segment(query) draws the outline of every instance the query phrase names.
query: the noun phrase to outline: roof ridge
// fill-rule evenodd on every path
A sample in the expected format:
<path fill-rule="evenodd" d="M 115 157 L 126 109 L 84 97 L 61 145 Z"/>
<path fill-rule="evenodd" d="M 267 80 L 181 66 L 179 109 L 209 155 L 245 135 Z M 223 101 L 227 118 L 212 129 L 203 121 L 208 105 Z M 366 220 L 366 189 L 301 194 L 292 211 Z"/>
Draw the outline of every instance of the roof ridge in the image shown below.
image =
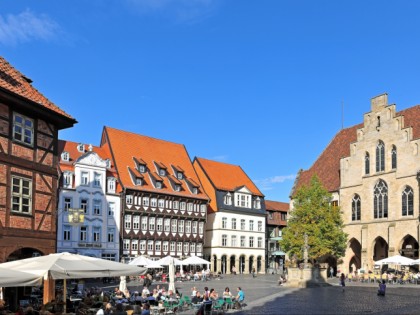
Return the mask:
<path fill-rule="evenodd" d="M 184 144 L 176 142 L 163 139 L 158 139 L 160 138 L 153 137 L 146 135 L 137 133 L 132 131 L 128 131 L 113 127 L 108 126 L 104 126 L 104 128 L 121 132 L 126 133 L 128 133 L 137 136 L 148 138 L 150 139 L 159 141 L 173 144 L 182 146 Z"/>

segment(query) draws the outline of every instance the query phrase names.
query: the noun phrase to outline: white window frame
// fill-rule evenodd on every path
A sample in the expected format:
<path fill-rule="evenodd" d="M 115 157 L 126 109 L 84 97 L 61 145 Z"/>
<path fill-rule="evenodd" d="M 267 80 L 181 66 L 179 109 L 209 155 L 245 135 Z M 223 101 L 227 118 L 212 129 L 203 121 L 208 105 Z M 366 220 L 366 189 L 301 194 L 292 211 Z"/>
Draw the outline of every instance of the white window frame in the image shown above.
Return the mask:
<path fill-rule="evenodd" d="M 112 216 L 113 217 L 115 213 L 115 202 L 109 202 L 108 205 L 108 216 Z"/>
<path fill-rule="evenodd" d="M 146 240 L 140 240 L 140 249 L 141 251 L 145 251 L 146 249 Z"/>
<path fill-rule="evenodd" d="M 107 182 L 108 193 L 115 193 L 116 187 L 116 179 L 113 177 L 108 177 Z"/>
<path fill-rule="evenodd" d="M 182 248 L 183 243 L 181 242 L 177 242 L 177 253 L 180 254 L 182 253 L 182 250 L 183 246 Z"/>
<path fill-rule="evenodd" d="M 146 216 L 142 216 L 141 219 L 141 229 L 142 231 L 146 231 L 148 226 L 148 218 Z"/>
<path fill-rule="evenodd" d="M 200 209 L 201 213 L 205 214 L 207 210 L 207 205 L 206 204 L 202 204 L 201 206 L 200 204 Z"/>
<path fill-rule="evenodd" d="M 80 208 L 83 209 L 85 214 L 88 214 L 89 208 L 89 200 L 86 198 L 81 198 L 80 201 Z"/>
<path fill-rule="evenodd" d="M 171 252 L 175 252 L 176 246 L 176 242 L 175 241 L 171 241 L 170 244 L 170 250 Z"/>
<path fill-rule="evenodd" d="M 130 240 L 128 239 L 124 239 L 123 242 L 123 250 L 130 250 Z"/>
<path fill-rule="evenodd" d="M 263 247 L 262 244 L 263 240 L 262 242 L 262 237 L 258 237 L 258 243 L 257 244 L 258 248 L 262 248 Z"/>
<path fill-rule="evenodd" d="M 124 227 L 126 230 L 130 230 L 131 229 L 131 225 L 132 217 L 131 215 L 125 215 L 124 218 Z"/>
<path fill-rule="evenodd" d="M 156 223 L 156 229 L 158 232 L 162 232 L 163 230 L 163 218 L 157 218 Z"/>
<path fill-rule="evenodd" d="M 108 228 L 107 235 L 107 242 L 110 243 L 111 243 L 115 242 L 115 229 L 113 228 Z"/>
<path fill-rule="evenodd" d="M 237 237 L 236 235 L 232 235 L 231 238 L 231 247 L 237 247 Z"/>
<path fill-rule="evenodd" d="M 160 208 L 164 208 L 165 206 L 165 200 L 161 198 L 159 199 L 158 200 L 158 207 Z"/>
<path fill-rule="evenodd" d="M 180 233 L 184 233 L 184 220 L 178 220 L 178 232 Z"/>
<path fill-rule="evenodd" d="M 191 221 L 189 220 L 187 220 L 185 224 L 185 233 L 190 234 L 191 232 Z"/>
<path fill-rule="evenodd" d="M 103 176 L 99 173 L 95 172 L 94 175 L 94 184 L 93 182 L 94 187 L 101 187 L 102 177 Z"/>
<path fill-rule="evenodd" d="M 72 186 L 73 177 L 73 173 L 67 171 L 63 173 L 63 184 L 64 188 L 71 188 Z"/>
<path fill-rule="evenodd" d="M 199 222 L 199 234 L 202 235 L 204 234 L 204 222 Z"/>
<path fill-rule="evenodd" d="M 149 205 L 149 197 L 143 197 L 143 202 L 142 203 L 144 207 L 148 207 Z"/>
<path fill-rule="evenodd" d="M 88 186 L 89 184 L 89 172 L 83 171 L 81 171 L 80 180 L 80 185 L 84 186 Z"/>
<path fill-rule="evenodd" d="M 155 217 L 150 217 L 149 220 L 149 231 L 155 231 Z"/>
<path fill-rule="evenodd" d="M 253 248 L 255 244 L 254 243 L 254 238 L 255 237 L 251 236 L 249 238 L 249 247 L 252 248 Z"/>
<path fill-rule="evenodd" d="M 126 195 L 126 204 L 128 204 L 132 205 L 133 203 L 133 195 Z"/>
<path fill-rule="evenodd" d="M 222 217 L 222 229 L 226 229 L 227 227 L 227 217 Z"/>
<path fill-rule="evenodd" d="M 93 201 L 93 215 L 100 216 L 101 214 L 102 203 L 101 200 L 95 199 Z"/>
<path fill-rule="evenodd" d="M 188 212 L 192 212 L 194 209 L 193 203 L 188 203 L 187 206 L 187 210 Z"/>
<path fill-rule="evenodd" d="M 13 124 L 13 139 L 18 142 L 28 145 L 33 146 L 34 140 L 34 124 L 33 120 L 23 115 L 16 113 L 14 113 Z"/>
<path fill-rule="evenodd" d="M 173 201 L 172 206 L 174 210 L 178 210 L 179 208 L 179 202 L 177 201 Z"/>
<path fill-rule="evenodd" d="M 11 211 L 17 213 L 28 214 L 32 214 L 32 180 L 22 177 L 12 176 L 12 184 L 11 191 L 12 199 L 11 201 L 12 207 Z"/>
<path fill-rule="evenodd" d="M 63 241 L 70 241 L 71 239 L 71 233 L 72 227 L 69 225 L 64 225 L 63 228 Z"/>
<path fill-rule="evenodd" d="M 197 227 L 198 223 L 197 221 L 193 221 L 192 224 L 192 232 L 193 234 L 197 234 Z"/>
<path fill-rule="evenodd" d="M 186 210 L 186 202 L 182 201 L 181 203 L 180 201 L 180 210 L 182 211 Z"/>
<path fill-rule="evenodd" d="M 177 219 L 171 219 L 171 231 L 172 233 L 176 233 L 177 231 Z"/>
<path fill-rule="evenodd" d="M 251 220 L 249 222 L 249 230 L 252 231 L 254 230 L 254 222 L 255 221 Z"/>
<path fill-rule="evenodd" d="M 63 210 L 66 212 L 68 212 L 69 209 L 72 208 L 72 197 L 65 196 L 63 199 Z"/>
<path fill-rule="evenodd" d="M 169 241 L 163 241 L 162 246 L 163 252 L 168 252 L 169 248 Z"/>
<path fill-rule="evenodd" d="M 153 207 L 157 207 L 157 198 L 151 198 L 150 201 L 150 206 Z"/>
<path fill-rule="evenodd" d="M 133 215 L 132 220 L 133 218 L 132 226 L 133 224 L 133 230 L 139 230 L 140 228 L 140 216 L 138 215 Z"/>
<path fill-rule="evenodd" d="M 227 247 L 227 240 L 228 236 L 225 234 L 222 235 L 221 246 L 223 247 Z"/>
<path fill-rule="evenodd" d="M 263 231 L 262 226 L 262 221 L 258 221 L 258 231 L 261 232 Z"/>
<path fill-rule="evenodd" d="M 101 242 L 101 228 L 96 226 L 94 227 L 93 228 L 93 242 L 97 243 Z"/>
<path fill-rule="evenodd" d="M 164 221 L 164 232 L 170 232 L 171 228 L 171 219 L 167 218 L 165 218 Z"/>

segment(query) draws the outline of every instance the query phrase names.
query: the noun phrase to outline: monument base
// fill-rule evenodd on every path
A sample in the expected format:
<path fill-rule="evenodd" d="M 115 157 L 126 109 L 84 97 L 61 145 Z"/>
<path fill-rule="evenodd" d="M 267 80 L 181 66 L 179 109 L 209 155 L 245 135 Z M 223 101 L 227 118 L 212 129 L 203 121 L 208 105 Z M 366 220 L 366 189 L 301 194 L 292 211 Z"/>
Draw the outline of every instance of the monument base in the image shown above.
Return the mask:
<path fill-rule="evenodd" d="M 302 268 L 304 269 L 296 268 L 288 268 L 288 279 L 286 285 L 290 287 L 301 288 L 316 287 L 327 286 L 331 286 L 327 282 L 327 269 L 318 267 L 311 267 L 307 268 Z"/>

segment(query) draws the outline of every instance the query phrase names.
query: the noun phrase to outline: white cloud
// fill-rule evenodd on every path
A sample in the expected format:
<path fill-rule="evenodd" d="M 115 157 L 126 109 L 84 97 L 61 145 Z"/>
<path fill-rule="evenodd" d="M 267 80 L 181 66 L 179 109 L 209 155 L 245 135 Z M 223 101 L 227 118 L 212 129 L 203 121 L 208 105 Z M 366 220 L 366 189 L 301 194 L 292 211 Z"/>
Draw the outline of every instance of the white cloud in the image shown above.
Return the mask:
<path fill-rule="evenodd" d="M 46 41 L 54 38 L 59 30 L 59 25 L 45 14 L 37 15 L 27 9 L 21 13 L 16 15 L 11 14 L 5 15 L 0 15 L 0 43 L 7 45 L 14 45 L 18 43 L 27 42 L 34 40 L 42 40 Z"/>
<path fill-rule="evenodd" d="M 166 17 L 173 18 L 179 22 L 195 22 L 206 17 L 213 12 L 220 0 L 126 0 L 130 5 L 142 13 L 157 13 L 155 12 L 163 13 Z"/>
<path fill-rule="evenodd" d="M 220 156 L 216 156 L 209 158 L 209 160 L 213 160 L 221 162 L 226 162 L 228 159 L 228 155 L 218 155 Z"/>
<path fill-rule="evenodd" d="M 256 185 L 262 190 L 272 190 L 274 185 L 276 184 L 283 183 L 287 181 L 291 181 L 295 180 L 296 176 L 297 175 L 277 175 L 279 176 L 275 176 L 263 179 L 259 179 L 253 180 Z"/>

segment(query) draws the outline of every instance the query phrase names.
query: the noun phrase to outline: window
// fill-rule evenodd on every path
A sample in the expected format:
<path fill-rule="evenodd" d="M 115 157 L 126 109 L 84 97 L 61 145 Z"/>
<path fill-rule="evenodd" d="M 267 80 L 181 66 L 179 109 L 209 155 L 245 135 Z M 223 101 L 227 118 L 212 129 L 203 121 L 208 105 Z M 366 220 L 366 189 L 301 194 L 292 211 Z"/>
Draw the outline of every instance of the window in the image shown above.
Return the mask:
<path fill-rule="evenodd" d="M 125 215 L 124 220 L 124 228 L 127 229 L 131 229 L 131 215 Z"/>
<path fill-rule="evenodd" d="M 155 229 L 155 217 L 150 217 L 149 220 L 149 231 L 154 231 Z"/>
<path fill-rule="evenodd" d="M 134 215 L 133 218 L 133 229 L 135 230 L 139 230 L 140 226 L 140 216 L 138 215 Z"/>
<path fill-rule="evenodd" d="M 262 225 L 262 221 L 258 221 L 258 231 L 261 232 L 263 231 Z"/>
<path fill-rule="evenodd" d="M 207 208 L 208 207 L 204 204 L 200 206 L 200 209 L 201 213 L 204 213 L 202 214 L 206 213 Z"/>
<path fill-rule="evenodd" d="M 361 200 L 359 195 L 357 194 L 355 194 L 352 199 L 352 221 L 359 221 L 361 218 Z"/>
<path fill-rule="evenodd" d="M 237 239 L 236 235 L 232 235 L 231 238 L 231 247 L 236 247 L 237 245 Z"/>
<path fill-rule="evenodd" d="M 366 152 L 365 157 L 365 175 L 371 174 L 370 173 L 370 156 L 368 152 Z"/>
<path fill-rule="evenodd" d="M 164 252 L 168 252 L 169 244 L 169 242 L 168 241 L 164 241 L 163 244 L 163 250 Z"/>
<path fill-rule="evenodd" d="M 193 210 L 193 203 L 188 203 L 187 206 L 187 210 L 188 212 L 192 212 Z"/>
<path fill-rule="evenodd" d="M 227 219 L 228 218 L 224 217 L 222 219 L 222 229 L 226 229 L 227 227 Z"/>
<path fill-rule="evenodd" d="M 113 243 L 114 241 L 115 229 L 111 228 L 109 228 L 107 232 L 107 242 L 109 243 Z"/>
<path fill-rule="evenodd" d="M 224 200 L 225 205 L 232 205 L 232 198 L 230 193 L 229 192 L 225 195 Z"/>
<path fill-rule="evenodd" d="M 391 153 L 392 169 L 396 169 L 397 167 L 397 149 L 395 145 L 393 145 L 392 148 Z"/>
<path fill-rule="evenodd" d="M 162 182 L 160 181 L 156 181 L 156 187 L 157 189 L 161 189 L 162 187 Z"/>
<path fill-rule="evenodd" d="M 106 165 L 106 168 L 109 169 L 111 168 L 111 163 L 110 159 L 106 159 L 105 161 Z"/>
<path fill-rule="evenodd" d="M 380 172 L 385 170 L 385 146 L 383 142 L 381 141 L 379 141 L 376 148 L 376 172 Z"/>
<path fill-rule="evenodd" d="M 144 231 L 148 230 L 147 229 L 147 218 L 146 216 L 142 216 L 141 221 L 141 229 Z"/>
<path fill-rule="evenodd" d="M 155 246 L 155 252 L 161 252 L 161 241 L 156 241 Z"/>
<path fill-rule="evenodd" d="M 172 223 L 171 226 L 171 231 L 173 232 L 177 232 L 177 221 L 176 219 L 172 219 L 171 222 Z"/>
<path fill-rule="evenodd" d="M 182 253 L 182 242 L 177 242 L 177 252 L 178 254 Z"/>
<path fill-rule="evenodd" d="M 111 177 L 109 177 L 107 182 L 108 184 L 108 193 L 115 193 L 116 186 L 116 182 L 115 178 Z"/>
<path fill-rule="evenodd" d="M 185 232 L 186 234 L 190 234 L 191 232 L 191 221 L 186 221 L 185 226 Z"/>
<path fill-rule="evenodd" d="M 241 219 L 241 230 L 245 230 L 245 219 Z"/>
<path fill-rule="evenodd" d="M 71 226 L 65 225 L 64 224 L 63 231 L 63 240 L 66 241 L 70 241 L 71 239 Z"/>
<path fill-rule="evenodd" d="M 180 190 L 181 192 L 181 186 L 179 184 L 175 184 L 175 191 L 179 192 Z"/>
<path fill-rule="evenodd" d="M 173 201 L 173 209 L 175 210 L 179 209 L 179 202 L 177 201 Z"/>
<path fill-rule="evenodd" d="M 261 201 L 259 197 L 257 197 L 254 201 L 254 208 L 256 209 L 260 209 L 261 207 Z"/>
<path fill-rule="evenodd" d="M 143 185 L 142 184 L 142 179 L 140 177 L 136 177 L 135 180 L 135 184 L 139 186 Z"/>
<path fill-rule="evenodd" d="M 81 172 L 81 185 L 87 186 L 89 183 L 89 176 L 88 172 Z"/>
<path fill-rule="evenodd" d="M 131 246 L 131 250 L 134 251 L 138 251 L 138 240 L 132 240 Z"/>
<path fill-rule="evenodd" d="M 251 236 L 249 238 L 249 247 L 252 247 L 250 248 L 254 247 L 254 238 L 255 237 Z"/>
<path fill-rule="evenodd" d="M 146 240 L 141 240 L 140 243 L 140 249 L 141 251 L 145 251 L 146 249 Z"/>
<path fill-rule="evenodd" d="M 270 220 L 273 219 L 273 213 L 269 211 L 267 211 L 268 215 L 268 217 Z"/>
<path fill-rule="evenodd" d="M 148 207 L 149 205 L 149 198 L 147 197 L 143 197 L 143 205 L 144 207 Z"/>
<path fill-rule="evenodd" d="M 184 179 L 183 178 L 183 173 L 181 172 L 177 172 L 177 178 L 180 180 Z"/>
<path fill-rule="evenodd" d="M 97 173 L 94 173 L 94 186 L 97 187 L 101 187 L 101 174 Z"/>
<path fill-rule="evenodd" d="M 165 219 L 164 224 L 164 231 L 166 232 L 170 232 L 170 221 L 172 220 L 168 219 Z"/>
<path fill-rule="evenodd" d="M 147 250 L 149 253 L 153 252 L 154 244 L 152 240 L 148 240 L 150 241 L 147 241 Z"/>
<path fill-rule="evenodd" d="M 63 151 L 61 155 L 62 162 L 63 161 L 69 162 L 67 161 L 69 161 L 69 157 L 70 157 L 69 153 L 65 151 Z"/>
<path fill-rule="evenodd" d="M 160 169 L 159 171 L 159 175 L 162 176 L 166 176 L 166 170 L 164 169 Z"/>
<path fill-rule="evenodd" d="M 254 230 L 254 222 L 255 221 L 251 220 L 249 222 L 249 230 L 252 231 Z"/>
<path fill-rule="evenodd" d="M 232 218 L 231 221 L 231 229 L 236 230 L 236 218 Z"/>
<path fill-rule="evenodd" d="M 178 232 L 180 233 L 184 233 L 184 220 L 179 220 L 178 223 Z"/>
<path fill-rule="evenodd" d="M 22 115 L 15 113 L 14 114 L 13 135 L 13 139 L 19 142 L 21 142 L 29 145 L 33 145 L 34 132 L 33 121 L 30 119 Z"/>
<path fill-rule="evenodd" d="M 131 195 L 126 195 L 126 203 L 129 204 L 133 204 L 133 196 Z"/>
<path fill-rule="evenodd" d="M 175 252 L 175 241 L 171 241 L 170 244 L 170 250 L 171 252 Z"/>
<path fill-rule="evenodd" d="M 201 243 L 197 243 L 196 250 L 197 248 L 197 253 L 201 253 L 202 252 L 203 244 Z"/>
<path fill-rule="evenodd" d="M 93 241 L 96 242 L 100 242 L 101 240 L 100 233 L 100 229 L 101 231 L 100 227 L 94 227 L 93 230 Z"/>
<path fill-rule="evenodd" d="M 192 224 L 192 233 L 195 234 L 197 233 L 197 227 L 198 223 L 197 221 L 193 221 Z"/>
<path fill-rule="evenodd" d="M 139 172 L 141 173 L 145 173 L 146 172 L 146 168 L 145 165 L 140 164 L 138 168 Z"/>
<path fill-rule="evenodd" d="M 184 242 L 184 254 L 187 254 L 189 251 L 189 246 L 190 248 L 189 244 L 190 245 L 188 242 Z"/>
<path fill-rule="evenodd" d="M 116 254 L 106 253 L 102 253 L 101 258 L 105 260 L 112 261 L 116 261 Z"/>
<path fill-rule="evenodd" d="M 68 212 L 67 211 L 73 206 L 71 206 L 72 202 L 72 198 L 68 197 L 65 197 L 64 200 L 64 211 Z"/>
<path fill-rule="evenodd" d="M 180 202 L 180 210 L 186 210 L 186 202 Z"/>
<path fill-rule="evenodd" d="M 193 253 L 191 254 L 195 253 L 196 249 L 196 243 L 191 243 L 190 246 L 190 253 Z"/>
<path fill-rule="evenodd" d="M 109 202 L 108 205 L 108 216 L 114 216 L 115 210 L 115 203 L 113 202 Z"/>
<path fill-rule="evenodd" d="M 414 210 L 413 204 L 414 198 L 413 194 L 413 190 L 410 186 L 406 186 L 402 194 L 402 215 L 405 216 L 409 215 L 413 215 L 413 208 Z"/>
<path fill-rule="evenodd" d="M 192 190 L 193 195 L 194 194 L 198 194 L 198 188 L 194 187 Z"/>
<path fill-rule="evenodd" d="M 164 199 L 160 199 L 159 198 L 158 203 L 159 208 L 164 208 L 165 206 L 165 200 Z"/>
<path fill-rule="evenodd" d="M 83 209 L 85 214 L 89 213 L 88 212 L 88 200 L 86 199 L 81 199 L 80 204 L 80 208 Z"/>
<path fill-rule="evenodd" d="M 159 232 L 163 231 L 163 218 L 157 218 L 156 223 L 158 233 Z"/>
<path fill-rule="evenodd" d="M 281 215 L 281 219 L 282 221 L 286 221 L 287 219 L 287 213 L 285 212 L 281 212 L 280 215 Z"/>
<path fill-rule="evenodd" d="M 374 190 L 374 218 L 387 218 L 388 216 L 388 189 L 386 184 L 383 180 L 379 180 L 377 184 L 375 185 Z"/>
<path fill-rule="evenodd" d="M 93 203 L 93 214 L 96 215 L 101 215 L 101 200 L 94 200 Z"/>
<path fill-rule="evenodd" d="M 12 211 L 27 214 L 31 214 L 32 185 L 32 181 L 24 178 L 12 176 Z"/>
<path fill-rule="evenodd" d="M 199 234 L 202 235 L 204 234 L 204 222 L 199 222 Z"/>
<path fill-rule="evenodd" d="M 151 198 L 150 201 L 150 206 L 153 207 L 157 207 L 157 199 L 155 198 Z"/>
<path fill-rule="evenodd" d="M 72 186 L 72 178 L 73 176 L 71 172 L 64 172 L 63 177 L 63 186 L 66 188 L 71 188 Z"/>
<path fill-rule="evenodd" d="M 245 247 L 245 236 L 241 236 L 240 239 L 240 247 Z"/>
<path fill-rule="evenodd" d="M 251 196 L 249 195 L 241 194 L 237 193 L 236 195 L 235 193 L 235 203 L 237 207 L 251 208 L 250 207 L 250 202 Z"/>
<path fill-rule="evenodd" d="M 258 237 L 258 242 L 257 246 L 258 248 L 262 248 L 263 246 L 262 247 L 263 242 L 262 241 L 262 237 Z"/>
<path fill-rule="evenodd" d="M 79 152 L 83 152 L 84 154 L 85 149 L 84 148 L 84 144 L 80 143 L 77 145 L 77 149 Z"/>
<path fill-rule="evenodd" d="M 124 239 L 123 242 L 123 249 L 125 250 L 129 250 L 130 248 L 130 240 L 128 239 Z"/>
<path fill-rule="evenodd" d="M 227 235 L 222 235 L 222 246 L 225 247 L 227 246 Z"/>
<path fill-rule="evenodd" d="M 87 241 L 87 226 L 84 226 L 80 227 L 80 241 L 84 242 Z"/>

